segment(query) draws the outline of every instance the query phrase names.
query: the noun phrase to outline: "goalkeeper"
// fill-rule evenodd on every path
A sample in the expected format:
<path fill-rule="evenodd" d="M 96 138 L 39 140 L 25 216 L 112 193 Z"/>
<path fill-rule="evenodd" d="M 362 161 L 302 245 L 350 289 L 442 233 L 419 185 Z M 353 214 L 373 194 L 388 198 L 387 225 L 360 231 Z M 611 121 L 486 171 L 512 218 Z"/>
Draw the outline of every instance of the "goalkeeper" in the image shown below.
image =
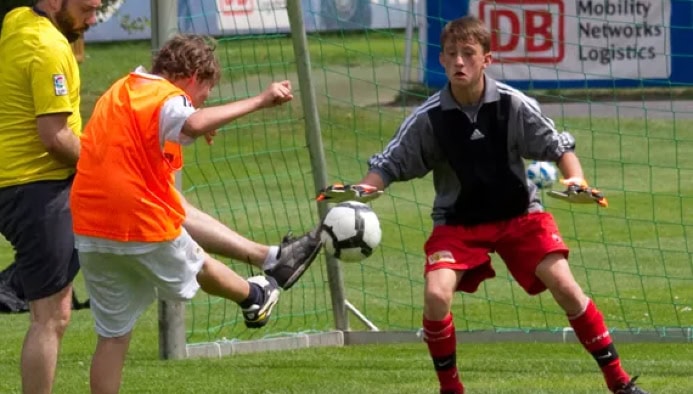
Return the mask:
<path fill-rule="evenodd" d="M 118 392 L 122 371 L 133 327 L 138 317 L 157 297 L 172 300 L 190 300 L 198 289 L 234 301 L 240 306 L 247 328 L 259 328 L 265 326 L 278 299 L 280 288 L 289 289 L 315 258 L 320 247 L 320 241 L 315 230 L 297 239 L 288 238 L 278 247 L 267 247 L 243 238 L 209 216 L 189 205 L 174 187 L 174 173 L 182 168 L 182 147 L 203 135 L 210 143 L 218 128 L 254 111 L 286 103 L 293 98 L 289 81 L 275 82 L 257 96 L 227 104 L 199 109 L 221 76 L 211 39 L 196 35 L 178 35 L 166 42 L 154 59 L 151 74 L 141 67 L 114 83 L 99 99 L 82 137 L 77 172 L 70 196 L 76 244 L 98 336 L 97 346 L 92 360 L 90 383 L 92 392 Z M 244 279 L 222 263 L 210 257 L 202 248 L 208 251 L 242 259 L 265 269 L 266 275 Z"/>
<path fill-rule="evenodd" d="M 422 177 L 432 171 L 435 194 L 432 213 L 434 228 L 424 247 L 426 256 L 423 319 L 424 336 L 440 385 L 440 393 L 464 393 L 464 388 L 456 364 L 456 337 L 451 308 L 455 291 L 475 292 L 482 281 L 496 276 L 489 255 L 496 251 L 520 286 L 531 296 L 548 290 L 563 310 L 579 341 L 595 360 L 602 372 L 609 390 L 615 393 L 645 393 L 624 370 L 600 311 L 591 299 L 587 297 L 572 275 L 567 259 L 569 250 L 563 241 L 551 214 L 543 210 L 536 187 L 526 177 L 523 158 L 556 162 L 565 178 L 566 190 L 552 195 L 570 202 L 606 204 L 605 196 L 587 186 L 579 161 L 574 152 L 575 142 L 571 134 L 557 132 L 552 121 L 541 113 L 536 101 L 516 90 L 485 75 L 485 69 L 491 64 L 490 35 L 483 23 L 475 17 L 466 16 L 448 23 L 442 32 L 439 59 L 448 79 L 447 85 L 429 98 L 406 118 L 384 150 L 370 159 L 368 174 L 355 186 L 336 185 L 323 189 L 318 199 L 335 202 L 350 199 L 365 201 L 377 197 L 381 191 L 393 182 Z"/>

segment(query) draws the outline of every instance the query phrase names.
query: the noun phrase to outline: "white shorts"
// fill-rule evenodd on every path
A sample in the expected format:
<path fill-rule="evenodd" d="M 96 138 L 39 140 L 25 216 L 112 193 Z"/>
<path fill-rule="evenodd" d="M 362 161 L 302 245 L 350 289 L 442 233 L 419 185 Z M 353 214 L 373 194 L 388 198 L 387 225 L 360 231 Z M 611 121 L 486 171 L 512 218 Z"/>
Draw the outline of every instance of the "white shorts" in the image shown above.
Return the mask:
<path fill-rule="evenodd" d="M 196 277 L 204 262 L 206 254 L 184 229 L 180 236 L 172 241 L 153 243 L 154 247 L 144 253 L 132 254 L 130 250 L 119 251 L 111 249 L 113 253 L 99 251 L 79 252 L 80 263 L 90 301 L 90 307 L 95 320 L 95 328 L 98 335 L 105 337 L 119 337 L 131 331 L 137 319 L 157 297 L 167 300 L 187 300 L 192 298 L 199 288 Z"/>

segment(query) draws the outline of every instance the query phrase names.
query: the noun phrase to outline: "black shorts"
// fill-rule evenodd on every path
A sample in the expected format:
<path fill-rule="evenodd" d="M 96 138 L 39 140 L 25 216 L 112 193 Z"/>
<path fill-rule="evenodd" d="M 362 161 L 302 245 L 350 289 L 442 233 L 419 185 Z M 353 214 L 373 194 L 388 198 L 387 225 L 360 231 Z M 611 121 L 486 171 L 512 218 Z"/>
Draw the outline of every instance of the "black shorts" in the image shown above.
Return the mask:
<path fill-rule="evenodd" d="M 75 247 L 71 213 L 69 207 L 69 197 L 73 176 L 65 180 L 53 181 L 41 181 L 20 185 L 0 188 L 0 233 L 11 243 L 15 250 L 16 273 L 22 285 L 25 299 L 31 301 L 47 297 L 60 291 L 73 281 L 79 269 L 78 255 Z"/>

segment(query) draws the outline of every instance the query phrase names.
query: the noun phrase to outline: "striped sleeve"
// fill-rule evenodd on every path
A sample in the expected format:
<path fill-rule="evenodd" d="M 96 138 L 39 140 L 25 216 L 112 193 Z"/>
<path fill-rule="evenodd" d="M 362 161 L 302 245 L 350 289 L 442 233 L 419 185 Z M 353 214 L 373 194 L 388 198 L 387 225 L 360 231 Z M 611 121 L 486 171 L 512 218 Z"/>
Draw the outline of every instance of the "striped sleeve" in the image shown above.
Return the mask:
<path fill-rule="evenodd" d="M 189 116 L 193 114 L 196 110 L 190 101 L 186 96 L 183 95 L 170 98 L 163 104 L 159 117 L 159 130 L 161 145 L 163 146 L 165 141 L 173 142 L 183 145 L 188 145 L 194 142 L 195 139 L 186 135 L 181 132 L 183 127 Z"/>
<path fill-rule="evenodd" d="M 440 105 L 439 93 L 436 93 L 415 110 L 404 120 L 395 134 L 382 152 L 374 155 L 368 161 L 370 171 L 377 172 L 387 185 L 395 181 L 404 181 L 425 176 L 431 169 L 432 158 L 436 149 L 433 134 L 427 113 L 430 109 Z"/>
<path fill-rule="evenodd" d="M 575 147 L 575 138 L 566 131 L 558 132 L 553 121 L 542 113 L 537 101 L 521 92 L 505 84 L 497 83 L 499 92 L 512 97 L 513 114 L 517 116 L 516 120 L 511 116 L 509 130 L 516 133 L 521 155 L 527 159 L 545 161 L 558 161 L 564 153 L 574 151 Z"/>

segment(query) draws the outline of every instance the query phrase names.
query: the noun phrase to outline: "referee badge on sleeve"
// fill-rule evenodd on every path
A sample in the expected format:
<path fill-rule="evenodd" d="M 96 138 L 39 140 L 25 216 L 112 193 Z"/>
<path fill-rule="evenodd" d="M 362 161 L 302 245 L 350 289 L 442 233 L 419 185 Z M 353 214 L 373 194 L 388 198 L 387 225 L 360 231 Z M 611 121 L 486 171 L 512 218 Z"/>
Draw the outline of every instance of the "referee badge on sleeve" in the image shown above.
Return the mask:
<path fill-rule="evenodd" d="M 68 94 L 67 84 L 65 76 L 62 74 L 53 74 L 53 81 L 54 91 L 56 96 L 64 96 Z"/>

